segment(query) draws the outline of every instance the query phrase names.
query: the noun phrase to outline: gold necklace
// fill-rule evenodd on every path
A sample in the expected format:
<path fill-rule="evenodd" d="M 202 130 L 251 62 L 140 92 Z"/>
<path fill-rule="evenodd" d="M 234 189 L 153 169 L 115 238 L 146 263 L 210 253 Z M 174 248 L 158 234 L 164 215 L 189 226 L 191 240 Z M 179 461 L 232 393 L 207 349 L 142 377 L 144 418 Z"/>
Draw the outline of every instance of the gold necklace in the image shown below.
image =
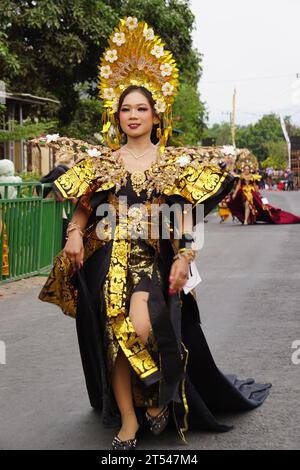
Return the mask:
<path fill-rule="evenodd" d="M 136 155 L 133 151 L 128 148 L 129 147 L 124 146 L 123 149 L 124 149 L 128 152 L 136 159 L 138 159 L 142 157 L 147 153 L 148 153 L 149 150 L 153 149 L 153 146 L 152 148 L 148 148 L 144 153 L 140 155 Z"/>
<path fill-rule="evenodd" d="M 131 179 L 132 187 L 136 194 L 137 194 L 139 197 L 142 190 L 146 189 L 146 179 L 147 181 L 146 174 L 148 170 L 137 170 L 133 172 L 132 173 L 127 170 L 126 170 L 130 175 Z M 150 165 L 150 169 L 154 163 L 158 161 L 158 152 L 157 155 L 156 160 Z M 150 150 L 149 148 L 143 155 Z M 121 156 L 121 151 L 119 154 L 120 158 Z M 142 155 L 138 157 L 139 159 Z"/>

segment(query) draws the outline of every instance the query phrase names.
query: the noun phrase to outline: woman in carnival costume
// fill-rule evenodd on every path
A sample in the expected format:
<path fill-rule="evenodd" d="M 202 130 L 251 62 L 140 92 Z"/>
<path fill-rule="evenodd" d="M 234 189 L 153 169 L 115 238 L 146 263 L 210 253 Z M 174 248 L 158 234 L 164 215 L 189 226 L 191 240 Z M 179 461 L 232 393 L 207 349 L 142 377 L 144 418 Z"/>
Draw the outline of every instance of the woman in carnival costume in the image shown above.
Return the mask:
<path fill-rule="evenodd" d="M 259 190 L 259 183 L 262 177 L 258 173 L 258 162 L 255 156 L 247 149 L 240 149 L 236 164 L 236 168 L 239 173 L 235 188 L 231 195 L 226 197 L 225 200 L 233 216 L 237 217 L 243 225 L 254 224 L 257 222 L 261 222 L 277 224 L 291 224 L 300 223 L 300 217 L 293 214 L 271 206 L 266 199 L 261 197 Z"/>
<path fill-rule="evenodd" d="M 234 178 L 225 171 L 213 149 L 165 147 L 172 130 L 171 110 L 178 83 L 178 70 L 171 54 L 149 26 L 132 16 L 121 20 L 111 36 L 100 65 L 100 96 L 104 101 L 103 131 L 108 147 L 96 146 L 62 137 L 51 143 L 58 149 L 70 149 L 76 155 L 74 167 L 58 178 L 55 184 L 65 198 L 78 198 L 76 209 L 68 228 L 68 238 L 63 251 L 56 257 L 53 268 L 39 296 L 41 300 L 59 305 L 65 314 L 75 317 L 81 356 L 91 406 L 102 410 L 103 424 L 121 426 L 112 443 L 113 449 L 134 449 L 137 444 L 137 433 L 144 423 L 156 436 L 163 431 L 172 417 L 183 440 L 188 428 L 223 432 L 232 428 L 217 422 L 212 411 L 241 411 L 255 408 L 263 402 L 269 391 L 270 384 L 255 384 L 252 378 L 241 382 L 234 376 L 224 376 L 215 365 L 201 329 L 197 303 L 194 292 L 183 293 L 191 264 L 196 256 L 193 225 L 197 218 L 196 209 L 203 203 L 205 215 L 222 200 L 232 187 Z M 159 218 L 152 208 L 170 207 L 175 204 L 174 217 L 164 214 Z M 182 223 L 182 207 L 186 217 Z M 110 210 L 114 217 L 106 217 Z"/>

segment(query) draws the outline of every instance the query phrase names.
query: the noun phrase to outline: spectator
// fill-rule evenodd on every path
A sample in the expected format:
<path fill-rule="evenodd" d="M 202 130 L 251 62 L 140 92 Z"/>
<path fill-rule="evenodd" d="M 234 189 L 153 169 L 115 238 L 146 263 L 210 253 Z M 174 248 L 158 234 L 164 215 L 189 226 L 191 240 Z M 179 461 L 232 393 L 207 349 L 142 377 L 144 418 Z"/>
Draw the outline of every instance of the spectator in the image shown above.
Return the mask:
<path fill-rule="evenodd" d="M 287 190 L 294 190 L 294 172 L 290 170 L 289 169 L 288 177 L 288 181 Z"/>
<path fill-rule="evenodd" d="M 44 184 L 47 183 L 52 183 L 52 187 L 44 188 L 43 193 L 43 198 L 49 197 L 52 191 L 54 191 L 55 199 L 61 202 L 65 200 L 61 195 L 54 183 L 56 179 L 70 169 L 75 163 L 73 157 L 69 155 L 63 155 L 57 160 L 54 168 L 46 175 L 41 178 L 40 182 Z M 65 244 L 66 232 L 69 221 L 64 207 L 62 209 L 63 225 L 61 247 L 63 248 Z M 37 192 L 39 196 L 40 188 L 37 187 Z"/>
<path fill-rule="evenodd" d="M 1 186 L 1 183 L 21 183 L 22 179 L 18 176 L 14 176 L 15 170 L 14 163 L 10 160 L 6 159 L 2 159 L 0 162 L 0 199 L 5 199 L 5 186 Z M 0 203 L 0 241 L 2 237 L 2 229 L 3 231 L 3 241 L 2 264 L 2 276 L 9 276 L 9 251 L 7 233 L 5 219 L 7 208 Z M 12 199 L 16 198 L 17 194 L 17 189 L 13 186 L 9 186 L 7 192 L 7 198 Z"/>
<path fill-rule="evenodd" d="M 48 174 L 44 176 L 40 179 L 40 183 L 44 184 L 47 183 L 53 183 L 56 179 L 67 171 L 75 164 L 74 159 L 68 155 L 60 157 L 56 162 L 55 166 Z M 57 198 L 59 201 L 60 195 L 56 186 L 52 184 L 52 188 L 50 187 L 44 188 L 43 193 L 43 198 L 48 197 L 52 190 L 54 190 Z M 40 188 L 37 188 L 38 196 L 40 192 Z"/>
<path fill-rule="evenodd" d="M 266 171 L 263 169 L 259 169 L 259 171 L 258 172 L 261 177 L 261 179 L 259 183 L 259 188 L 263 190 L 265 189 L 266 177 Z"/>
<path fill-rule="evenodd" d="M 5 187 L 1 185 L 1 183 L 21 183 L 22 179 L 18 176 L 14 176 L 15 170 L 14 163 L 10 160 L 6 159 L 2 159 L 1 161 L 0 159 L 0 192 L 2 198 L 4 199 L 5 195 Z M 15 187 L 11 186 L 8 189 L 7 195 L 8 199 L 12 199 L 16 197 L 17 195 L 17 190 Z"/>
<path fill-rule="evenodd" d="M 267 182 L 269 189 L 273 189 L 273 181 L 274 171 L 272 167 L 268 167 L 266 170 L 267 176 Z"/>

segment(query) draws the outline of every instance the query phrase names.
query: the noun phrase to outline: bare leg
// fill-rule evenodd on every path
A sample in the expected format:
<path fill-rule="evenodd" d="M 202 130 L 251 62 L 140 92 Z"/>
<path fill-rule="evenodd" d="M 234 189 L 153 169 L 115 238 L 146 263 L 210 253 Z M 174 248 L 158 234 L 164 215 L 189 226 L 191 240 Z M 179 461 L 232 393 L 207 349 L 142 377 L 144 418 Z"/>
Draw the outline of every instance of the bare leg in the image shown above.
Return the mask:
<path fill-rule="evenodd" d="M 245 214 L 244 225 L 248 225 L 249 221 L 250 213 L 250 207 L 248 201 L 246 201 L 245 204 Z"/>
<path fill-rule="evenodd" d="M 134 438 L 139 426 L 136 415 L 134 410 L 131 385 L 130 365 L 122 350 L 120 348 L 113 372 L 112 379 L 112 385 L 115 397 L 121 416 L 122 426 L 118 434 L 120 440 L 125 441 Z"/>
<path fill-rule="evenodd" d="M 141 341 L 145 344 L 147 343 L 149 334 L 151 327 L 147 302 L 149 297 L 149 293 L 144 291 L 134 292 L 131 298 L 130 305 L 129 316 L 136 332 Z"/>
<path fill-rule="evenodd" d="M 112 386 L 117 405 L 119 409 L 121 417 L 122 425 L 118 435 L 121 441 L 125 441 L 134 438 L 139 426 L 134 408 L 132 392 L 130 364 L 120 348 L 112 375 Z M 147 342 L 151 326 L 149 315 L 147 302 L 149 295 L 147 292 L 137 292 L 132 295 L 130 303 L 130 310 L 129 315 L 137 334 L 145 345 Z M 160 410 L 153 408 L 154 414 L 159 414 Z"/>
<path fill-rule="evenodd" d="M 133 294 L 131 298 L 130 308 L 130 312 L 129 314 L 135 330 L 143 343 L 146 344 L 148 340 L 149 333 L 151 328 L 148 306 L 147 301 L 150 293 L 141 291 Z M 148 413 L 152 416 L 157 416 L 160 412 L 162 408 L 151 407 L 147 409 Z"/>

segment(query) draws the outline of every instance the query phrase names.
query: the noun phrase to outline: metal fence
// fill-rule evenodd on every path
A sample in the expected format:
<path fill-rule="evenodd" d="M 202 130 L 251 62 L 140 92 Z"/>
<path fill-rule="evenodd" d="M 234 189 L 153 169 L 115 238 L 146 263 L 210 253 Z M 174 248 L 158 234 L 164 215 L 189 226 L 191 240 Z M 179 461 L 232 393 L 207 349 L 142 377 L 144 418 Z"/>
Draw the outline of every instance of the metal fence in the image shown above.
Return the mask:
<path fill-rule="evenodd" d="M 44 190 L 52 184 L 35 183 L 0 183 L 2 196 L 0 200 L 0 283 L 6 282 L 39 274 L 47 274 L 51 269 L 53 260 L 62 247 L 63 217 L 71 218 L 75 205 L 69 200 L 57 201 L 52 190 L 47 198 L 43 198 Z"/>

